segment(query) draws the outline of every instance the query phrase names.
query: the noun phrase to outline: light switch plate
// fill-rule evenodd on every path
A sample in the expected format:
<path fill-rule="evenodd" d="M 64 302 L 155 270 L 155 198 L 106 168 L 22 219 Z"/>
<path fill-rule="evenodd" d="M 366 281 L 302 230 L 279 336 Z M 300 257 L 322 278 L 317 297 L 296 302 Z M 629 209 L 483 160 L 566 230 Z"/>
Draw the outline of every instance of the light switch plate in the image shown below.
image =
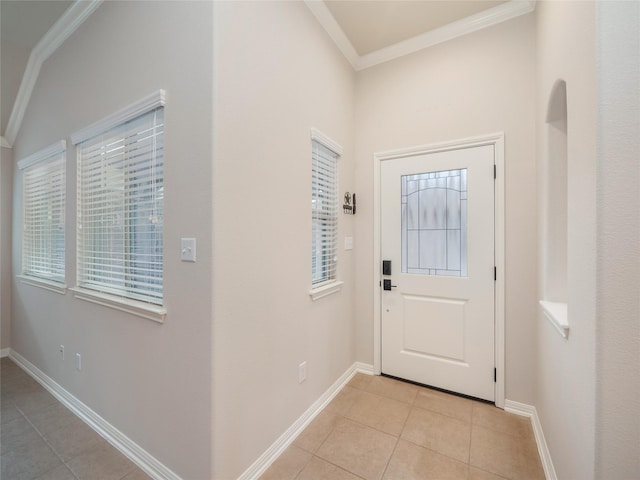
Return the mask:
<path fill-rule="evenodd" d="M 181 238 L 181 261 L 188 262 L 196 262 L 196 238 Z"/>
<path fill-rule="evenodd" d="M 351 236 L 345 236 L 344 241 L 344 249 L 347 250 L 352 250 L 353 248 L 353 237 Z"/>

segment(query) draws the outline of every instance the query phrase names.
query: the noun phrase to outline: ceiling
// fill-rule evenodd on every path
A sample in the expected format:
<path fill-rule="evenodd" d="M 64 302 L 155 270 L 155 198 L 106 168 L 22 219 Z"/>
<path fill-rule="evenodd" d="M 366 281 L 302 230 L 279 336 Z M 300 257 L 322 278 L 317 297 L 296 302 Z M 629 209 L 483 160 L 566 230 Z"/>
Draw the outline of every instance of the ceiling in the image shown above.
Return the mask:
<path fill-rule="evenodd" d="M 359 55 L 365 55 L 416 36 L 505 3 L 506 0 L 489 1 L 477 0 L 427 1 L 404 0 L 386 1 L 373 0 L 347 1 L 325 0 L 325 4 Z"/>
<path fill-rule="evenodd" d="M 307 5 L 356 69 L 365 68 L 469 32 L 532 10 L 534 2 L 525 0 L 304 0 Z M 58 21 L 62 22 L 77 5 L 71 0 L 0 0 L 0 133 L 4 144 L 7 127 L 30 56 L 34 49 L 42 48 L 41 39 Z M 16 132 L 21 119 L 12 119 L 12 132 Z M 512 12 L 515 8 L 519 13 L 503 13 L 508 10 Z"/>

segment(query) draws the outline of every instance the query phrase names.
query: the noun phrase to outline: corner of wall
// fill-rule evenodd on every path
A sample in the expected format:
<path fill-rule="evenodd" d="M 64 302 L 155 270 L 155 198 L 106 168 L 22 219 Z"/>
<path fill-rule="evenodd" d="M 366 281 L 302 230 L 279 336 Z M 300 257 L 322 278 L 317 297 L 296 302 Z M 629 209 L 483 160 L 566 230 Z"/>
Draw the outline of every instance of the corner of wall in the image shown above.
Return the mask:
<path fill-rule="evenodd" d="M 11 342 L 11 320 L 12 316 L 11 299 L 11 281 L 12 273 L 11 250 L 12 241 L 11 241 L 13 174 L 13 150 L 3 145 L 0 150 L 0 348 L 3 356 L 8 353 Z"/>

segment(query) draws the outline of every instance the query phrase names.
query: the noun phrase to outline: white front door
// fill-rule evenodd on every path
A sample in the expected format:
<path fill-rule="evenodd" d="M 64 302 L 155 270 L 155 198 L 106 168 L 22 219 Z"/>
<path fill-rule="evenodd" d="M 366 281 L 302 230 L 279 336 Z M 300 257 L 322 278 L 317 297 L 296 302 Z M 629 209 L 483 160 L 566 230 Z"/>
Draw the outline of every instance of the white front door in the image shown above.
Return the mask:
<path fill-rule="evenodd" d="M 381 291 L 381 337 L 382 373 L 495 402 L 494 373 L 494 289 L 494 145 L 485 145 L 381 161 L 381 258 L 390 262 L 381 277 L 389 290 Z"/>

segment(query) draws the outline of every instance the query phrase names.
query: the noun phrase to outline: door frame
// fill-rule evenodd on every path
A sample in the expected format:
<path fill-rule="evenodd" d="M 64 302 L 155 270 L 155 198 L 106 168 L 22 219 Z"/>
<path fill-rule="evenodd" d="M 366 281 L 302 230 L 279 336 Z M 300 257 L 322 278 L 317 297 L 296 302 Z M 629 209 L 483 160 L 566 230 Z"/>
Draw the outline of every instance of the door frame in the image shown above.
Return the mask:
<path fill-rule="evenodd" d="M 414 156 L 489 145 L 494 146 L 496 173 L 494 196 L 494 246 L 497 277 L 495 283 L 494 299 L 495 331 L 494 348 L 496 375 L 495 392 L 495 405 L 500 408 L 504 408 L 505 398 L 505 221 L 504 131 L 492 134 L 418 146 L 373 153 L 374 168 L 373 209 L 374 216 L 373 281 L 373 300 L 374 330 L 373 334 L 374 374 L 380 375 L 382 362 L 381 308 L 381 228 L 381 168 L 382 162 Z"/>

